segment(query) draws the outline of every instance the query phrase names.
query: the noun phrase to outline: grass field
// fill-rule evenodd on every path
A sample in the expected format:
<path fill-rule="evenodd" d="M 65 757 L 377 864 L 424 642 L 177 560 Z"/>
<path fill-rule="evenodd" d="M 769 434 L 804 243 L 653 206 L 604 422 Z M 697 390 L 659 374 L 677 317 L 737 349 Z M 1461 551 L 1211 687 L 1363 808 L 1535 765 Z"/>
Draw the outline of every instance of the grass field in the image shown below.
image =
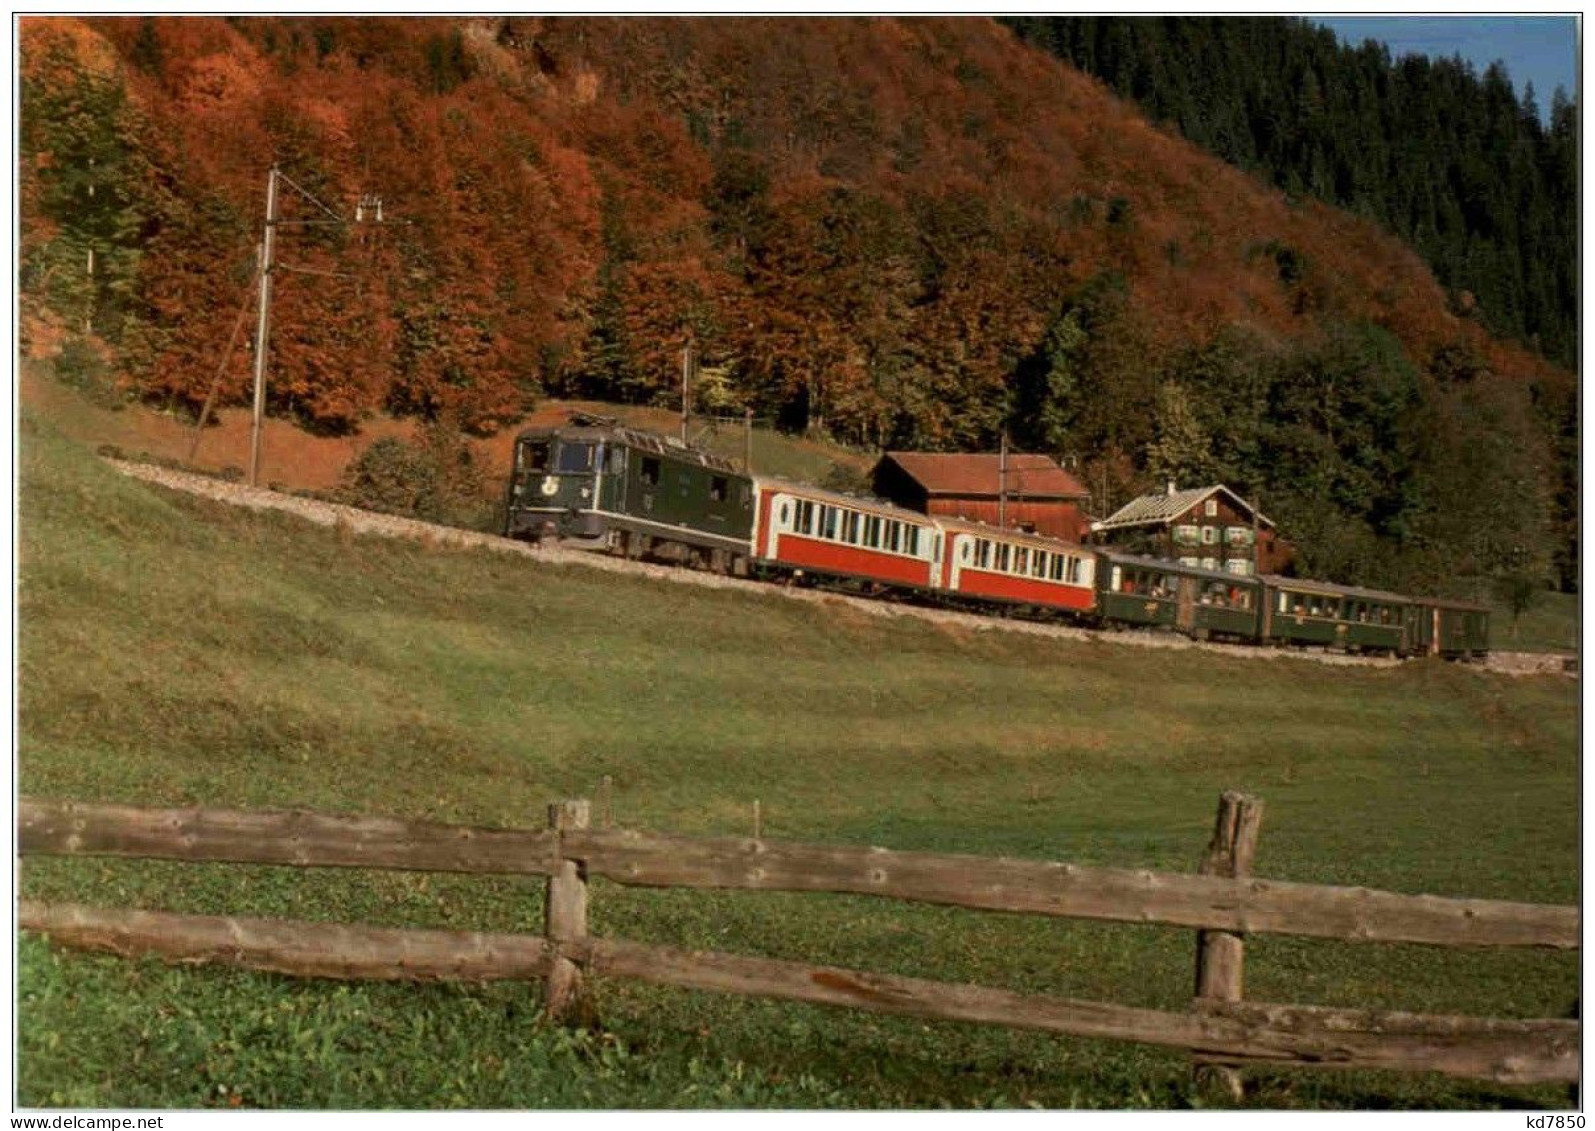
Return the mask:
<path fill-rule="evenodd" d="M 786 600 L 372 539 L 169 494 L 123 479 L 30 415 L 21 436 L 20 792 L 33 796 L 150 804 L 281 807 L 537 826 L 549 799 L 586 795 L 612 774 L 619 822 L 673 832 L 746 833 L 758 797 L 768 836 L 1192 870 L 1205 845 L 1218 792 L 1242 787 L 1266 799 L 1258 875 L 1472 896 L 1571 902 L 1579 898 L 1578 687 L 1564 678 L 1510 679 L 1432 662 L 1363 670 L 983 633 Z M 540 1024 L 537 988 L 344 985 L 70 954 L 29 936 L 19 943 L 18 1091 L 22 1104 L 135 1107 L 1184 1107 L 1196 1102 L 1182 1057 L 1148 1049 L 600 981 L 595 990 L 601 1028 L 573 1035 Z M 1003 916 L 844 897 L 635 891 L 595 884 L 591 923 L 598 934 L 1177 1009 L 1191 993 L 1192 932 Z M 20 873 L 24 896 L 125 906 L 481 929 L 539 929 L 540 882 L 30 857 Z M 1515 1016 L 1562 1015 L 1578 992 L 1577 955 L 1449 951 L 1258 937 L 1247 946 L 1248 998 Z M 1250 1103 L 1267 1107 L 1559 1107 L 1565 1093 L 1393 1075 L 1260 1073 Z"/>

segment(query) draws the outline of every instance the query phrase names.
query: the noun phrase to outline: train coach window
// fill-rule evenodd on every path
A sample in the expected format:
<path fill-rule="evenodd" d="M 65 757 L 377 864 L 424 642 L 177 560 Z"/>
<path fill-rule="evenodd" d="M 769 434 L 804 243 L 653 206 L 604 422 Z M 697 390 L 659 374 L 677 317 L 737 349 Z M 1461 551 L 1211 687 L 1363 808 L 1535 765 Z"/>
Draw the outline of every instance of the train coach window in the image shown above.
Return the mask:
<path fill-rule="evenodd" d="M 839 513 L 837 508 L 822 504 L 820 508 L 821 514 L 821 534 L 828 539 L 836 539 L 838 535 L 838 521 Z"/>
<path fill-rule="evenodd" d="M 996 570 L 1003 572 L 1008 572 L 1010 565 L 1011 553 L 1012 547 L 1007 544 L 998 544 L 997 549 Z"/>
<path fill-rule="evenodd" d="M 843 511 L 843 540 L 847 542 L 857 544 L 859 540 L 860 528 L 860 516 L 857 512 Z"/>
<path fill-rule="evenodd" d="M 709 494 L 712 501 L 723 502 L 727 499 L 729 483 L 727 478 L 719 476 L 711 476 Z"/>
<path fill-rule="evenodd" d="M 866 545 L 872 548 L 879 548 L 881 544 L 881 519 L 877 516 L 866 516 L 864 540 Z"/>
<path fill-rule="evenodd" d="M 655 486 L 659 484 L 661 473 L 661 462 L 656 458 L 644 457 L 641 465 L 640 476 L 643 483 L 650 486 Z"/>
<path fill-rule="evenodd" d="M 797 528 L 800 533 L 807 535 L 813 534 L 814 528 L 813 502 L 801 500 L 797 504 Z"/>
<path fill-rule="evenodd" d="M 905 543 L 904 548 L 906 553 L 915 556 L 919 555 L 920 528 L 912 525 L 907 525 L 904 533 Z"/>
<path fill-rule="evenodd" d="M 891 520 L 886 523 L 886 548 L 893 552 L 900 551 L 902 524 L 895 520 Z"/>
<path fill-rule="evenodd" d="M 966 540 L 961 542 L 960 547 L 960 560 L 966 564 L 971 562 L 972 558 L 972 548 L 970 543 Z"/>
<path fill-rule="evenodd" d="M 1032 565 L 1032 576 L 1039 578 L 1046 578 L 1048 560 L 1051 555 L 1044 551 L 1034 551 Z"/>
<path fill-rule="evenodd" d="M 1067 563 L 1067 569 L 1066 578 L 1069 583 L 1074 584 L 1080 584 L 1082 580 L 1081 573 L 1082 559 L 1074 556 L 1069 556 Z"/>
<path fill-rule="evenodd" d="M 1066 571 L 1072 572 L 1072 568 L 1074 560 L 1067 555 L 1059 554 L 1053 554 L 1049 564 L 1049 578 L 1054 581 L 1061 581 L 1065 579 Z"/>
<path fill-rule="evenodd" d="M 782 527 L 786 528 L 790 528 L 790 520 L 791 508 L 789 503 L 783 503 L 780 508 L 779 515 L 779 522 Z"/>
<path fill-rule="evenodd" d="M 1014 552 L 1014 572 L 1021 575 L 1028 573 L 1030 550 L 1025 547 L 1019 547 Z"/>
<path fill-rule="evenodd" d="M 1289 594 L 1281 590 L 1278 594 L 1278 612 L 1282 613 L 1286 613 L 1290 611 Z"/>

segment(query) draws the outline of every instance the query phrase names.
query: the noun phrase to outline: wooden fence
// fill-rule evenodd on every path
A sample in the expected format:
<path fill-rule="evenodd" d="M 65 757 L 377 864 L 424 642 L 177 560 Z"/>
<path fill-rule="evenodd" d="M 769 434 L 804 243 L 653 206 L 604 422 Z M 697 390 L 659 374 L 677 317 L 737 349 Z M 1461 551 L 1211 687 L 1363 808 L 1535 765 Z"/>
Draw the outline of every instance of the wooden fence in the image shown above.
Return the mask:
<path fill-rule="evenodd" d="M 1579 1071 L 1578 1022 L 1564 1019 L 1506 1020 L 1249 1002 L 1242 999 L 1243 936 L 1258 933 L 1435 945 L 1575 948 L 1580 944 L 1577 907 L 1406 895 L 1374 890 L 1254 879 L 1248 875 L 1262 810 L 1253 798 L 1228 792 L 1221 799 L 1214 837 L 1197 875 L 739 838 L 689 838 L 591 827 L 588 801 L 551 805 L 547 830 L 507 830 L 293 812 L 162 809 L 20 800 L 18 838 L 20 853 L 547 876 L 544 936 L 405 929 L 20 903 L 20 925 L 70 945 L 189 961 L 216 961 L 285 974 L 363 979 L 543 979 L 548 1014 L 567 1019 L 580 1006 L 583 978 L 591 974 L 933 1018 L 972 1021 L 1185 1049 L 1208 1079 L 1236 1093 L 1241 1064 L 1431 1071 L 1504 1083 L 1577 1082 Z M 591 936 L 587 929 L 588 881 L 595 877 L 640 886 L 854 893 L 988 910 L 1196 928 L 1196 994 L 1190 1011 L 1170 1012 L 714 952 L 690 951 Z"/>

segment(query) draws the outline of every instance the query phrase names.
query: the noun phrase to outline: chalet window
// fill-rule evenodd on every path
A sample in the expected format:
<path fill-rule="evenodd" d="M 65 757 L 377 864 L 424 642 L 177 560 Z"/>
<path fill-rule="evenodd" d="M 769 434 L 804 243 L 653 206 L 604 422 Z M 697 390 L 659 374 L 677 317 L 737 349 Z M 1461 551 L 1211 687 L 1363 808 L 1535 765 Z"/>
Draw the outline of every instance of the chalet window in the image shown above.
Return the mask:
<path fill-rule="evenodd" d="M 1215 557 L 1203 557 L 1200 561 L 1201 568 L 1215 570 L 1219 568 L 1219 560 Z"/>
<path fill-rule="evenodd" d="M 642 461 L 640 476 L 643 483 L 649 486 L 655 486 L 660 482 L 661 468 L 660 459 L 645 456 Z"/>
<path fill-rule="evenodd" d="M 1216 517 L 1218 514 L 1218 503 L 1216 499 L 1207 499 L 1204 505 L 1204 513 L 1206 517 Z"/>
<path fill-rule="evenodd" d="M 1249 575 L 1252 571 L 1252 563 L 1244 559 L 1232 559 L 1225 562 L 1225 569 L 1232 574 L 1241 575 Z"/>
<path fill-rule="evenodd" d="M 1211 526 L 1203 526 L 1201 529 L 1201 543 L 1204 545 L 1213 545 L 1219 542 L 1220 528 Z"/>
<path fill-rule="evenodd" d="M 1248 527 L 1237 527 L 1231 526 L 1224 529 L 1225 540 L 1228 545 L 1235 546 L 1249 546 L 1253 544 L 1253 530 Z"/>
<path fill-rule="evenodd" d="M 1198 545 L 1200 538 L 1199 526 L 1192 524 L 1181 524 L 1173 527 L 1173 540 L 1176 545 L 1187 546 Z"/>
<path fill-rule="evenodd" d="M 728 494 L 729 483 L 727 478 L 719 476 L 711 476 L 709 496 L 713 502 L 724 502 Z"/>
<path fill-rule="evenodd" d="M 1183 556 L 1178 559 L 1181 565 L 1189 567 L 1199 567 L 1200 561 L 1199 557 Z"/>

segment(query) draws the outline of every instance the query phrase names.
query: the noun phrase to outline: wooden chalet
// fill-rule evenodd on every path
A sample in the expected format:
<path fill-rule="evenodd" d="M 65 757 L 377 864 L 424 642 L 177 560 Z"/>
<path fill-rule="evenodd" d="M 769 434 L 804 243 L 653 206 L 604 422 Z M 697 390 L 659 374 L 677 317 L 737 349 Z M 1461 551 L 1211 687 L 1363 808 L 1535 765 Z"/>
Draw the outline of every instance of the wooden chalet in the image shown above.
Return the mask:
<path fill-rule="evenodd" d="M 1245 575 L 1281 573 L 1294 554 L 1289 544 L 1278 536 L 1274 523 L 1235 492 L 1222 484 L 1178 491 L 1171 482 L 1165 492 L 1140 496 L 1104 519 L 1091 524 L 1092 541 L 1131 552 L 1177 561 L 1185 565 Z"/>
<path fill-rule="evenodd" d="M 872 492 L 900 506 L 930 515 L 956 518 L 1051 536 L 1075 542 L 1083 541 L 1089 529 L 1089 493 L 1075 478 L 1047 456 L 1032 454 L 953 454 L 910 452 L 887 452 L 872 471 Z"/>

